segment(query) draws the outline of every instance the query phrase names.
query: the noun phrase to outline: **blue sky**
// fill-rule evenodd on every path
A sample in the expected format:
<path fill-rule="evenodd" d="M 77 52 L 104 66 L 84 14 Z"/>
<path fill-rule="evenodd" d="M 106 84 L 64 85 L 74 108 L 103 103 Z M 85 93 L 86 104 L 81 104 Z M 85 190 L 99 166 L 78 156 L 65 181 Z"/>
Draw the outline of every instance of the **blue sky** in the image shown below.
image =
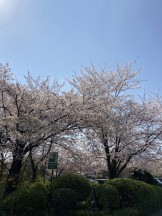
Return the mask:
<path fill-rule="evenodd" d="M 0 61 L 2 64 L 9 63 L 15 78 L 22 82 L 24 81 L 23 77 L 29 70 L 35 77 L 39 76 L 44 77 L 48 75 L 62 82 L 65 77 L 71 77 L 74 71 L 79 73 L 81 66 L 90 66 L 92 62 L 99 69 L 106 65 L 108 71 L 114 69 L 117 63 L 123 65 L 128 62 L 136 62 L 134 69 L 141 69 L 141 78 L 145 80 L 144 87 L 153 91 L 160 88 L 162 93 L 162 1 L 160 0 L 0 0 Z"/>

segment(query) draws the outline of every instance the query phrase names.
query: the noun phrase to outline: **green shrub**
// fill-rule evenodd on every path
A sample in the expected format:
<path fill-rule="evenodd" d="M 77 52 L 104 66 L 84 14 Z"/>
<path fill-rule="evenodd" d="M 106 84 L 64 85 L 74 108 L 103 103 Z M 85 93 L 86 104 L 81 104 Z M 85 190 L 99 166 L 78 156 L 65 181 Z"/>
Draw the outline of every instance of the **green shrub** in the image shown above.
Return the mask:
<path fill-rule="evenodd" d="M 34 208 L 28 208 L 27 210 L 26 208 L 24 212 L 16 212 L 13 214 L 11 215 L 14 216 L 47 216 L 47 212 L 46 211 L 42 211 L 41 209 L 41 211 L 33 209 Z M 8 216 L 6 215 L 8 214 L 4 215 L 4 216 Z"/>
<path fill-rule="evenodd" d="M 106 216 L 110 214 L 107 214 L 107 213 L 103 211 L 99 211 L 85 210 L 76 210 L 78 211 L 74 211 L 70 212 L 69 216 Z"/>
<path fill-rule="evenodd" d="M 119 195 L 122 199 L 123 207 L 129 207 L 136 202 L 137 198 L 137 194 L 136 192 L 138 188 L 136 184 L 136 181 L 131 179 L 123 179 L 117 178 L 119 179 L 113 179 L 106 182 L 105 181 L 105 185 L 110 185 L 114 186 L 117 190 Z"/>
<path fill-rule="evenodd" d="M 139 216 L 138 211 L 137 209 L 133 208 L 126 208 L 124 209 L 118 210 L 114 212 L 113 212 L 112 216 Z"/>
<path fill-rule="evenodd" d="M 150 215 L 150 213 L 152 213 L 156 211 L 155 194 L 151 185 L 147 184 L 146 183 L 137 181 L 136 183 L 138 187 L 138 191 L 137 189 L 136 194 L 137 199 L 135 203 L 134 204 L 135 207 L 137 207 L 139 214 L 139 215 L 143 216 L 144 215 Z"/>
<path fill-rule="evenodd" d="M 40 182 L 36 182 L 31 184 L 30 183 L 29 189 L 32 190 L 36 190 L 41 191 L 46 194 L 48 194 L 48 189 L 45 187 L 47 186 Z"/>
<path fill-rule="evenodd" d="M 82 176 L 76 174 L 70 173 L 69 173 L 55 179 L 55 181 L 53 183 L 53 189 L 64 188 L 68 188 L 73 190 L 76 191 L 77 195 L 77 197 L 78 201 L 85 200 L 89 194 L 90 190 L 90 185 L 88 181 Z"/>
<path fill-rule="evenodd" d="M 77 200 L 77 195 L 75 191 L 71 189 L 67 188 L 63 188 L 55 190 L 52 196 L 53 203 L 54 207 L 54 212 L 58 215 L 63 215 L 67 212 L 76 208 Z"/>
<path fill-rule="evenodd" d="M 153 213 L 159 210 L 162 206 L 162 188 L 158 187 L 160 186 L 148 185 L 142 185 L 142 188 L 140 188 L 139 199 L 139 201 L 137 205 L 136 206 L 138 207 L 139 215 L 143 216 L 144 215 L 150 215 L 150 213 Z"/>
<path fill-rule="evenodd" d="M 125 208 L 130 207 L 138 209 L 138 214 L 143 216 L 144 215 L 148 215 L 153 212 L 154 212 L 159 208 L 161 201 L 162 191 L 160 187 L 159 190 L 159 192 L 156 191 L 158 190 L 156 187 L 158 186 L 153 186 L 143 182 L 134 180 L 132 179 L 114 179 L 105 183 L 106 185 L 109 184 L 114 186 L 117 190 L 119 194 L 122 198 L 123 207 Z"/>
<path fill-rule="evenodd" d="M 0 181 L 0 204 L 3 199 L 4 192 L 5 188 L 5 183 L 6 185 L 5 181 Z"/>
<path fill-rule="evenodd" d="M 89 200 L 85 200 L 87 201 L 81 201 L 77 203 L 77 209 L 82 210 L 83 210 L 87 209 L 91 207 L 91 204 Z"/>
<path fill-rule="evenodd" d="M 162 207 L 162 188 L 159 186 L 152 186 L 152 188 L 154 192 L 155 196 L 154 194 L 155 199 L 154 197 L 155 200 L 157 210 L 158 209 Z"/>
<path fill-rule="evenodd" d="M 157 185 L 157 183 L 153 176 L 148 171 L 139 169 L 134 169 L 132 173 L 131 178 L 136 180 L 144 182 L 149 184 L 156 185 Z"/>
<path fill-rule="evenodd" d="M 21 215 L 23 215 L 22 213 L 27 211 L 29 209 L 38 211 L 46 209 L 47 205 L 47 200 L 48 196 L 47 191 L 43 185 L 35 183 L 27 186 L 27 185 L 17 190 L 11 194 L 7 196 L 3 202 L 3 206 L 2 204 L 3 209 L 9 210 L 11 209 L 16 212 L 21 213 Z"/>
<path fill-rule="evenodd" d="M 8 214 L 1 210 L 0 211 L 0 216 L 8 216 Z"/>
<path fill-rule="evenodd" d="M 103 209 L 109 209 L 111 210 L 120 208 L 119 207 L 119 196 L 117 191 L 116 188 L 111 185 L 105 184 L 100 184 L 98 185 L 94 188 L 94 189 L 96 193 L 96 198 L 98 202 L 100 208 Z"/>

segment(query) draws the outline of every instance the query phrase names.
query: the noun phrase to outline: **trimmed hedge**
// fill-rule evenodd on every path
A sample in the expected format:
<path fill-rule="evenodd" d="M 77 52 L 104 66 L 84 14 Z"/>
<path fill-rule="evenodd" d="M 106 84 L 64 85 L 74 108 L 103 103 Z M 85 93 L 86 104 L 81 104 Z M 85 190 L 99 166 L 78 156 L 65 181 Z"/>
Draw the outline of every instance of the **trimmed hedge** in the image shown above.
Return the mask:
<path fill-rule="evenodd" d="M 161 203 L 162 190 L 160 187 L 151 185 L 148 184 L 140 181 L 138 181 L 131 179 L 113 179 L 105 183 L 107 185 L 111 185 L 115 187 L 117 190 L 120 197 L 121 195 L 122 199 L 123 207 L 126 208 L 130 207 L 138 209 L 138 214 L 142 216 L 145 215 L 150 215 L 150 213 L 154 212 L 160 208 L 162 206 Z"/>
<path fill-rule="evenodd" d="M 105 185 L 110 185 L 114 186 L 117 190 L 119 195 L 122 199 L 123 207 L 131 207 L 136 202 L 137 198 L 137 193 L 136 193 L 138 189 L 138 186 L 136 185 L 136 181 L 131 179 L 123 179 L 117 178 L 119 179 L 113 179 L 106 182 L 105 181 Z"/>
<path fill-rule="evenodd" d="M 153 213 L 159 210 L 162 206 L 162 188 L 158 186 L 152 185 L 139 181 L 131 179 L 114 179 L 106 181 L 104 184 L 92 183 L 91 184 L 87 181 L 81 176 L 74 174 L 67 174 L 56 179 L 53 183 L 52 200 L 54 202 L 48 204 L 48 198 L 49 192 L 44 184 L 39 182 L 33 183 L 26 183 L 22 186 L 16 191 L 6 197 L 2 202 L 0 215 L 7 215 L 12 211 L 14 216 L 41 216 L 46 215 L 48 206 L 49 204 L 53 204 L 54 212 L 57 216 L 65 215 L 72 216 L 104 216 L 108 215 L 115 216 L 144 216 L 142 215 L 148 216 Z M 96 200 L 98 204 L 98 208 L 96 209 L 90 208 L 90 204 L 92 200 Z M 122 198 L 123 209 L 119 210 L 120 202 L 120 195 Z M 89 193 L 91 187 L 91 196 L 89 196 Z M 82 200 L 79 204 L 78 206 L 78 201 Z M 62 188 L 66 186 L 69 188 Z"/>
<path fill-rule="evenodd" d="M 55 190 L 52 196 L 54 211 L 55 214 L 58 215 L 65 215 L 65 213 L 69 212 L 71 210 L 76 209 L 77 199 L 77 195 L 75 191 L 71 189 L 67 188 L 63 188 Z"/>
<path fill-rule="evenodd" d="M 98 203 L 100 208 L 104 210 L 104 209 L 108 209 L 112 210 L 120 208 L 119 207 L 119 196 L 117 191 L 116 188 L 111 185 L 105 184 L 99 184 L 94 187 L 94 189 L 95 191 L 91 191 L 94 193 L 95 192 L 97 201 Z"/>
<path fill-rule="evenodd" d="M 162 207 L 162 188 L 159 186 L 152 186 L 152 187 L 154 194 L 156 206 L 157 210 L 158 209 Z"/>
<path fill-rule="evenodd" d="M 37 212 L 37 213 L 46 209 L 47 208 L 48 198 L 48 193 L 46 189 L 43 184 L 37 183 L 32 183 L 34 184 L 26 185 L 24 186 L 14 192 L 6 197 L 3 202 L 2 204 L 2 208 L 5 210 L 7 210 L 15 212 L 18 214 L 23 215 L 28 211 L 32 212 L 36 215 L 40 215 L 35 213 Z M 28 214 L 29 215 L 32 213 Z"/>
<path fill-rule="evenodd" d="M 124 209 L 123 209 L 116 211 L 113 212 L 112 216 L 139 216 L 138 211 L 137 209 L 133 208 L 126 208 Z"/>
<path fill-rule="evenodd" d="M 68 173 L 64 175 L 56 178 L 53 183 L 53 190 L 61 188 L 68 188 L 74 190 L 77 194 L 77 200 L 80 201 L 87 199 L 88 195 L 89 197 L 90 189 L 90 185 L 88 181 L 82 176 L 72 173 Z"/>
<path fill-rule="evenodd" d="M 95 212 L 91 210 L 76 210 L 78 211 L 74 211 L 70 212 L 69 216 L 109 216 L 107 215 L 112 216 L 103 211 L 95 211 Z"/>

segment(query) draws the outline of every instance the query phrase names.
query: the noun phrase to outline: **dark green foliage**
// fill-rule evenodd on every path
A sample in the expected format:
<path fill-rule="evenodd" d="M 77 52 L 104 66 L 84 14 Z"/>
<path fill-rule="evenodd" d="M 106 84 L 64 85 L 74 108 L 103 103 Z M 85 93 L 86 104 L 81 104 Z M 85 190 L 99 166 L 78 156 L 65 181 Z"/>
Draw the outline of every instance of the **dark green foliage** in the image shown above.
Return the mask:
<path fill-rule="evenodd" d="M 82 192 L 81 188 L 79 191 L 79 182 L 82 183 L 82 181 L 78 180 L 78 177 L 86 181 L 83 177 L 73 174 L 68 174 L 57 179 L 54 183 L 52 198 L 52 206 L 54 210 L 54 214 L 57 216 L 126 216 L 149 216 L 153 213 L 158 211 L 162 206 L 162 188 L 158 186 L 154 185 L 150 185 L 144 182 L 139 181 L 132 179 L 114 179 L 106 181 L 104 184 L 94 183 L 88 183 L 88 191 L 91 187 L 91 196 L 85 195 L 83 196 L 88 199 L 86 199 L 78 202 L 78 195 Z M 44 184 L 40 182 L 32 183 L 32 184 L 28 182 L 19 187 L 19 189 L 6 197 L 4 201 L 1 200 L 0 215 L 5 216 L 10 215 L 12 211 L 14 216 L 46 216 L 47 214 L 47 207 L 49 211 L 49 207 L 48 198 L 49 192 Z M 91 203 L 95 196 L 96 201 L 97 200 L 98 204 L 97 208 L 92 208 Z M 120 203 L 119 199 L 120 195 L 122 198 L 123 208 L 119 209 Z M 63 186 L 68 184 L 69 188 L 62 188 Z M 51 216 L 53 215 L 53 210 L 48 213 Z M 71 183 L 71 176 L 75 176 Z M 70 187 L 74 187 L 76 191 L 72 190 Z M 73 182 L 74 178 L 77 180 Z M 84 190 L 87 187 L 83 187 Z M 59 182 L 60 178 L 62 180 Z M 59 188 L 61 184 L 61 188 Z"/>
<path fill-rule="evenodd" d="M 77 209 L 82 210 L 83 210 L 87 209 L 91 207 L 91 204 L 89 200 L 85 200 L 87 201 L 81 201 L 77 203 Z M 89 201 L 89 202 L 88 203 L 88 201 Z"/>
<path fill-rule="evenodd" d="M 107 215 L 112 216 L 103 211 L 99 211 L 85 210 L 76 210 L 78 211 L 74 211 L 70 212 L 69 216 L 109 216 Z"/>
<path fill-rule="evenodd" d="M 139 215 L 143 216 L 144 215 L 151 215 L 149 214 L 158 211 L 162 206 L 162 189 L 161 187 L 152 185 L 153 186 L 148 185 L 150 186 L 146 188 L 143 187 L 140 191 L 139 197 L 143 197 L 143 202 L 140 203 L 136 206 L 139 208 Z M 149 189 L 149 193 L 148 191 Z"/>
<path fill-rule="evenodd" d="M 47 212 L 46 211 L 42 211 L 41 209 L 41 211 L 33 209 L 34 208 L 28 208 L 27 210 L 26 208 L 24 212 L 16 212 L 13 214 L 11 215 L 14 216 L 47 216 Z M 4 216 L 8 216 L 7 212 Z"/>
<path fill-rule="evenodd" d="M 137 207 L 139 214 L 139 216 L 147 215 L 151 215 L 149 214 L 152 213 L 156 211 L 156 204 L 155 199 L 156 201 L 156 195 L 154 191 L 152 186 L 146 183 L 137 181 L 139 182 L 137 182 L 138 189 L 136 193 L 137 200 L 135 201 L 134 206 Z"/>
<path fill-rule="evenodd" d="M 105 184 L 109 184 L 113 186 L 117 189 L 119 195 L 122 199 L 123 205 L 123 207 L 128 207 L 135 206 L 133 205 L 137 202 L 138 196 L 139 185 L 137 185 L 137 181 L 132 179 L 123 179 L 117 178 L 119 179 L 113 179 L 105 183 Z"/>
<path fill-rule="evenodd" d="M 0 203 L 2 201 L 4 193 L 5 186 L 6 182 L 4 181 L 0 181 Z"/>
<path fill-rule="evenodd" d="M 109 210 L 118 209 L 119 207 L 119 196 L 117 191 L 116 188 L 109 184 L 110 185 L 106 184 L 100 184 L 96 186 L 95 185 L 94 189 L 96 193 L 96 197 L 100 208 L 103 209 L 111 209 Z"/>
<path fill-rule="evenodd" d="M 118 210 L 114 212 L 113 212 L 112 216 L 139 216 L 138 211 L 137 209 L 133 208 L 126 208 L 124 209 Z"/>
<path fill-rule="evenodd" d="M 127 209 L 123 209 L 114 211 L 111 213 L 104 211 L 95 211 L 89 210 L 83 211 L 83 210 L 71 212 L 72 213 L 68 215 L 71 216 L 139 216 L 138 211 L 137 209 L 133 208 L 125 208 Z"/>
<path fill-rule="evenodd" d="M 24 190 L 28 189 L 33 190 L 31 189 L 36 190 L 38 190 L 44 192 L 46 194 L 50 193 L 49 192 L 49 188 L 48 190 L 49 186 L 48 187 L 49 183 L 37 182 L 33 183 L 29 182 L 25 182 L 21 185 L 20 185 L 19 189 L 24 189 Z"/>
<path fill-rule="evenodd" d="M 162 194 L 162 191 L 160 187 L 159 188 L 160 191 L 158 193 L 156 187 L 159 187 L 157 186 L 153 186 L 143 182 L 138 181 L 131 179 L 114 179 L 104 184 L 110 184 L 114 186 L 117 190 L 119 194 L 122 197 L 123 207 L 126 208 L 130 207 L 134 208 L 134 207 L 138 209 L 138 212 L 139 216 L 148 215 L 153 212 L 155 212 L 159 207 L 160 209 L 160 202 Z"/>
<path fill-rule="evenodd" d="M 34 212 L 37 211 L 45 210 L 47 207 L 47 201 L 48 195 L 47 191 L 45 187 L 39 183 L 35 183 L 29 185 L 27 184 L 11 194 L 6 197 L 2 205 L 3 209 L 8 210 L 12 210 L 13 212 L 20 213 L 21 216 L 22 214 L 23 216 L 24 212 L 29 211 L 29 210 Z"/>
<path fill-rule="evenodd" d="M 77 200 L 77 195 L 75 191 L 71 189 L 67 188 L 63 188 L 55 190 L 52 197 L 54 208 L 54 212 L 58 215 L 65 215 L 66 212 L 67 214 L 67 212 L 76 208 Z"/>
<path fill-rule="evenodd" d="M 162 188 L 158 186 L 152 186 L 153 191 L 155 195 L 154 194 L 155 197 L 155 201 L 157 209 L 158 208 L 162 208 Z"/>
<path fill-rule="evenodd" d="M 145 182 L 149 184 L 151 184 L 156 185 L 157 183 L 153 176 L 148 171 L 139 169 L 134 169 L 136 170 L 133 170 L 131 177 L 133 179 Z"/>
<path fill-rule="evenodd" d="M 0 211 L 0 216 L 8 216 L 7 213 L 1 210 Z"/>
<path fill-rule="evenodd" d="M 75 174 L 71 173 L 67 173 L 69 174 L 66 174 L 57 178 L 53 183 L 53 189 L 64 188 L 69 188 L 77 192 L 77 197 L 78 201 L 85 200 L 89 194 L 90 192 L 90 185 L 88 181 L 82 176 Z"/>

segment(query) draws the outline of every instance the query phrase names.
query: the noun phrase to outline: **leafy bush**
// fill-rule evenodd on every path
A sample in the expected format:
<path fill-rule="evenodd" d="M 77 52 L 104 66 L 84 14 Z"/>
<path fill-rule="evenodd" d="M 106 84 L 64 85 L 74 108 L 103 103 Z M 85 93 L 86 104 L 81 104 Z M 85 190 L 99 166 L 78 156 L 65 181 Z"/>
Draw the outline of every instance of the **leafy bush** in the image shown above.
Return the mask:
<path fill-rule="evenodd" d="M 107 213 L 103 211 L 99 211 L 85 210 L 77 210 L 79 211 L 74 211 L 70 212 L 69 216 L 107 216 L 108 214 Z"/>
<path fill-rule="evenodd" d="M 143 187 L 140 189 L 139 200 L 138 204 L 136 206 L 138 207 L 139 215 L 143 216 L 144 215 L 150 215 L 150 213 L 153 213 L 159 210 L 162 206 L 162 188 L 158 186 L 151 185 L 147 185 L 147 187 L 145 183 L 145 187 L 143 184 Z M 140 200 L 141 198 L 141 202 Z"/>
<path fill-rule="evenodd" d="M 91 205 L 90 200 L 85 200 L 87 201 L 83 201 L 77 202 L 77 209 L 81 210 L 85 210 L 91 207 Z"/>
<path fill-rule="evenodd" d="M 31 190 L 36 190 L 41 191 L 46 194 L 48 194 L 48 189 L 47 191 L 46 185 L 42 184 L 44 183 L 39 182 L 36 182 L 31 184 L 29 186 L 30 191 Z"/>
<path fill-rule="evenodd" d="M 7 215 L 4 211 L 0 210 L 0 216 L 7 216 Z"/>
<path fill-rule="evenodd" d="M 112 216 L 139 216 L 138 211 L 137 209 L 133 208 L 126 208 L 124 209 L 118 210 L 114 212 L 113 212 Z"/>
<path fill-rule="evenodd" d="M 138 187 L 138 189 L 136 193 L 136 197 L 137 197 L 136 201 L 134 202 L 134 206 L 137 207 L 139 214 L 139 215 L 143 216 L 144 215 L 150 215 L 150 213 L 152 213 L 156 211 L 155 206 L 156 208 L 155 198 L 155 194 L 151 185 L 147 184 L 146 183 L 137 181 L 136 183 Z"/>
<path fill-rule="evenodd" d="M 119 194 L 122 198 L 123 206 L 124 208 L 131 207 L 138 209 L 138 212 L 139 216 L 142 215 L 148 215 L 153 212 L 154 212 L 159 208 L 161 200 L 162 192 L 161 187 L 159 194 L 157 191 L 156 186 L 149 185 L 149 184 L 131 179 L 114 179 L 107 182 L 104 184 L 109 184 L 114 186 L 117 190 Z"/>
<path fill-rule="evenodd" d="M 2 201 L 5 187 L 5 181 L 0 181 L 0 203 Z"/>
<path fill-rule="evenodd" d="M 117 178 L 119 179 L 113 179 L 106 182 L 105 181 L 105 185 L 110 185 L 114 186 L 117 190 L 119 195 L 122 199 L 123 207 L 129 207 L 136 202 L 137 198 L 137 194 L 136 192 L 138 188 L 136 184 L 135 185 L 136 181 L 135 180 L 129 179 L 123 179 Z"/>
<path fill-rule="evenodd" d="M 27 210 L 26 208 L 24 212 L 19 212 L 21 211 L 17 212 L 16 211 L 13 215 L 12 213 L 12 216 L 46 216 L 47 214 L 47 213 L 45 210 L 44 213 L 41 209 L 41 211 L 33 209 L 34 208 L 28 208 Z M 9 216 L 7 214 L 3 216 Z"/>
<path fill-rule="evenodd" d="M 94 189 L 96 193 L 96 198 L 98 202 L 100 208 L 103 209 L 109 209 L 111 210 L 120 208 L 119 207 L 119 196 L 117 191 L 116 188 L 111 185 L 105 184 L 100 184 L 98 185 L 94 188 Z"/>
<path fill-rule="evenodd" d="M 127 208 L 125 209 L 117 210 L 111 213 L 112 214 L 105 212 L 107 211 L 96 211 L 88 210 L 84 211 L 82 210 L 76 211 L 70 212 L 72 213 L 68 215 L 71 216 L 139 216 L 138 214 L 138 210 L 134 208 Z"/>
<path fill-rule="evenodd" d="M 158 186 L 152 186 L 153 192 L 155 195 L 154 196 L 154 200 L 156 205 L 156 209 L 158 209 L 162 207 L 162 188 Z"/>
<path fill-rule="evenodd" d="M 2 204 L 3 209 L 9 210 L 13 209 L 12 210 L 19 213 L 19 211 L 22 216 L 23 214 L 23 213 L 30 209 L 31 211 L 34 210 L 38 211 L 46 209 L 47 205 L 47 201 L 48 195 L 47 191 L 45 187 L 39 183 L 40 184 L 37 183 L 29 185 L 28 186 L 26 185 L 23 187 L 17 190 L 11 194 L 7 196 L 3 202 L 3 206 Z"/>
<path fill-rule="evenodd" d="M 54 208 L 54 212 L 58 215 L 64 215 L 66 211 L 67 212 L 76 208 L 77 200 L 77 195 L 75 191 L 71 189 L 67 188 L 63 188 L 55 190 L 52 197 Z"/>
<path fill-rule="evenodd" d="M 76 174 L 70 173 L 69 173 L 55 179 L 55 181 L 53 183 L 53 189 L 64 188 L 68 188 L 73 190 L 77 193 L 77 197 L 78 201 L 80 201 L 86 199 L 89 194 L 90 190 L 90 185 L 88 181 L 82 176 Z"/>
<path fill-rule="evenodd" d="M 139 169 L 134 169 L 132 174 L 131 177 L 133 179 L 144 182 L 149 184 L 156 185 L 157 185 L 157 183 L 153 176 L 148 171 Z"/>

